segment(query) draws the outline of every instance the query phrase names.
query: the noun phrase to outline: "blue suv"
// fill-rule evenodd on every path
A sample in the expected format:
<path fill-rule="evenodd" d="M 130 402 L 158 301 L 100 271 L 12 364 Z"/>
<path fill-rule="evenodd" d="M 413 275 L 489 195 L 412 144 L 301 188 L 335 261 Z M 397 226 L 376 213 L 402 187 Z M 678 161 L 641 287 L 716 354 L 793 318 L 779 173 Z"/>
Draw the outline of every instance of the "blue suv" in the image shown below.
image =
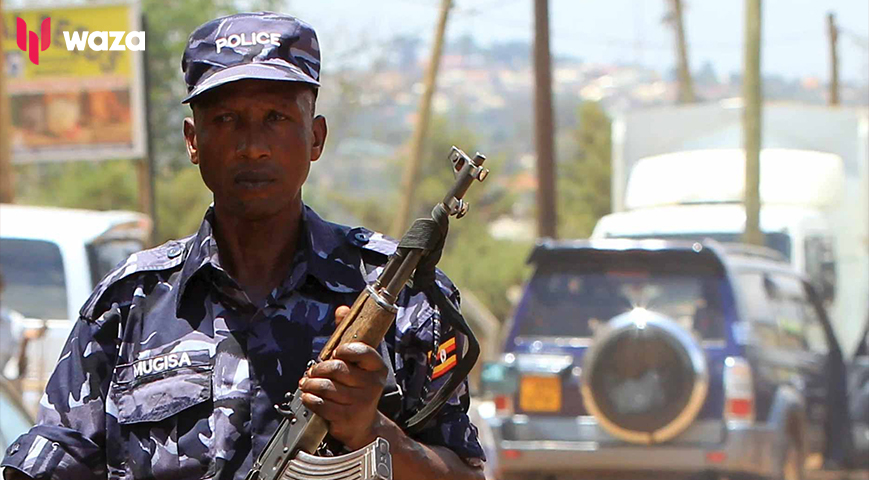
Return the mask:
<path fill-rule="evenodd" d="M 845 373 L 842 355 L 824 311 L 810 284 L 773 251 L 743 246 L 657 240 L 594 240 L 539 243 L 528 259 L 535 269 L 509 325 L 501 361 L 484 366 L 481 379 L 486 397 L 477 410 L 482 436 L 488 440 L 492 469 L 498 478 L 546 479 L 657 472 L 668 475 L 747 475 L 792 480 L 804 479 L 806 466 L 847 450 L 848 424 Z"/>

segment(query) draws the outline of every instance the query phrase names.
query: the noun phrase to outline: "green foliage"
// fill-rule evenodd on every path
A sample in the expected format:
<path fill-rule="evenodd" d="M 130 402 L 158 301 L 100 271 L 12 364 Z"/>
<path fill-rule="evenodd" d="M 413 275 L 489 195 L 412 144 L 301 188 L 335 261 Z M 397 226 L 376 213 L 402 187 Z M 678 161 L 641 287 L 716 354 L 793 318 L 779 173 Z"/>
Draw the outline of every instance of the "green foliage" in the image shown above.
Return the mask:
<path fill-rule="evenodd" d="M 476 151 L 479 141 L 470 129 L 465 127 L 454 125 L 448 117 L 436 116 L 431 119 L 429 126 L 428 138 L 424 145 L 424 149 L 420 169 L 419 181 L 415 192 L 414 207 L 410 210 L 415 214 L 414 218 L 427 217 L 430 213 L 432 207 L 443 199 L 448 187 L 453 183 L 454 178 L 448 158 L 451 147 L 455 145 L 472 157 Z M 473 204 L 481 193 L 480 188 L 475 187 L 470 189 L 467 200 Z M 403 165 L 400 165 L 398 172 L 403 170 Z"/>
<path fill-rule="evenodd" d="M 471 212 L 464 219 L 452 222 L 450 232 L 444 254 L 439 266 L 454 282 L 462 291 L 473 291 L 498 319 L 503 321 L 511 314 L 512 306 L 507 297 L 507 292 L 510 287 L 522 284 L 530 272 L 525 262 L 532 245 L 528 242 L 495 239 L 488 232 L 489 222 L 474 217 L 478 212 Z"/>
<path fill-rule="evenodd" d="M 158 223 L 157 230 L 154 234 L 155 243 L 161 243 L 169 239 L 177 239 L 195 233 L 203 219 L 204 213 L 213 199 L 211 192 L 206 188 L 201 178 L 197 167 L 190 165 L 159 179 L 156 195 L 156 203 Z"/>
<path fill-rule="evenodd" d="M 504 158 L 487 158 L 485 165 L 494 173 L 482 184 L 476 184 L 469 191 L 466 199 L 471 205 L 469 214 L 461 219 L 451 221 L 449 235 L 442 260 L 439 265 L 450 277 L 460 289 L 473 291 L 498 319 L 503 320 L 509 315 L 512 307 L 506 296 L 507 288 L 521 284 L 528 273 L 525 261 L 531 247 L 530 242 L 497 239 L 491 236 L 488 226 L 502 215 L 509 214 L 515 198 L 498 180 L 499 173 L 503 173 Z M 452 123 L 448 117 L 434 117 L 431 122 L 429 135 L 421 168 L 421 179 L 417 192 L 415 213 L 417 217 L 428 216 L 432 207 L 441 200 L 454 179 L 447 157 L 451 147 L 455 145 L 471 156 L 478 150 L 479 141 L 470 128 Z"/>
<path fill-rule="evenodd" d="M 336 190 L 324 188 L 306 188 L 304 192 L 304 202 L 316 211 L 320 216 L 333 222 L 356 226 L 364 226 L 369 229 L 380 232 L 387 232 L 390 225 L 390 212 L 385 211 L 389 205 L 395 205 L 392 201 L 384 200 L 393 198 L 396 192 L 384 191 L 382 196 L 364 198 L 348 195 Z"/>
<path fill-rule="evenodd" d="M 515 199 L 498 181 L 503 172 L 504 158 L 488 158 L 485 165 L 494 172 L 484 184 L 472 186 L 466 198 L 471 204 L 470 213 L 463 219 L 451 219 L 449 237 L 439 267 L 446 272 L 461 290 L 474 292 L 498 319 L 506 319 L 512 307 L 505 295 L 508 287 L 521 284 L 528 272 L 525 262 L 531 243 L 496 239 L 487 231 L 491 222 L 510 211 Z M 432 207 L 442 199 L 454 179 L 448 157 L 451 146 L 456 145 L 471 156 L 476 152 L 478 141 L 470 128 L 453 123 L 447 117 L 432 117 L 428 138 L 423 156 L 413 210 L 414 218 L 428 217 Z M 353 225 L 363 225 L 376 231 L 387 232 L 392 223 L 398 192 L 387 187 L 375 198 L 360 198 L 346 194 L 337 189 L 305 189 L 305 202 L 315 208 L 324 218 Z M 387 171 L 400 176 L 404 166 L 404 156 L 393 159 Z"/>
<path fill-rule="evenodd" d="M 597 220 L 611 212 L 611 148 L 610 131 L 611 121 L 598 103 L 592 102 L 583 102 L 578 109 L 578 125 L 575 135 L 578 151 L 575 157 L 560 163 L 557 189 L 559 195 L 558 204 L 559 235 L 564 238 L 585 238 L 590 235 Z"/>
<path fill-rule="evenodd" d="M 73 162 L 21 165 L 15 166 L 17 198 L 17 203 L 73 208 L 104 210 L 135 210 L 137 206 L 137 185 L 134 162 L 118 160 L 99 162 Z"/>

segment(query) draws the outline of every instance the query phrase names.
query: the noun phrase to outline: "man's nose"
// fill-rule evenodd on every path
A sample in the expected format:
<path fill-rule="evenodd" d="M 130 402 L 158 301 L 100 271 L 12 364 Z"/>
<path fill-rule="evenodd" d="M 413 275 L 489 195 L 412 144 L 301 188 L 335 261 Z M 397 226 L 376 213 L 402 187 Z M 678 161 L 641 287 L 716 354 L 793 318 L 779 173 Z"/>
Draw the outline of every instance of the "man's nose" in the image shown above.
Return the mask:
<path fill-rule="evenodd" d="M 266 134 L 260 129 L 255 128 L 255 126 L 250 125 L 239 133 L 236 151 L 244 159 L 253 160 L 270 157 L 270 146 Z"/>

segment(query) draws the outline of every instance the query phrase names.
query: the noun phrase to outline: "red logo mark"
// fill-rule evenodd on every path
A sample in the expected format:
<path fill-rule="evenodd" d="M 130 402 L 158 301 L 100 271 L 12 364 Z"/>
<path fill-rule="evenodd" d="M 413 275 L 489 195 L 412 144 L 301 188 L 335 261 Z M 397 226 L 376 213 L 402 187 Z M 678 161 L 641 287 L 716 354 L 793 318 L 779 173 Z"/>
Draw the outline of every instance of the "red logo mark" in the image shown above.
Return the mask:
<path fill-rule="evenodd" d="M 21 50 L 29 53 L 29 58 L 33 64 L 39 65 L 39 51 L 44 51 L 49 47 L 51 42 L 50 29 L 50 18 L 45 18 L 41 25 L 41 35 L 37 36 L 36 32 L 28 31 L 26 22 L 17 16 L 17 45 Z M 28 38 L 30 47 L 28 52 Z"/>

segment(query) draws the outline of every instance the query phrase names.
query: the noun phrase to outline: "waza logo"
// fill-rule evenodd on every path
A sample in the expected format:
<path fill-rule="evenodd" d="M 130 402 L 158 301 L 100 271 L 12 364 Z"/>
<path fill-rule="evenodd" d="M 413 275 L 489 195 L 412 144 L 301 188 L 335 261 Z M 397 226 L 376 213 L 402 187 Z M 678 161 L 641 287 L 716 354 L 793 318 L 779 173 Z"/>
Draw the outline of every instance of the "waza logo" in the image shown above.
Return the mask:
<path fill-rule="evenodd" d="M 17 41 L 18 47 L 23 51 L 28 52 L 30 61 L 35 65 L 39 65 L 39 52 L 44 51 L 51 45 L 51 37 L 50 32 L 51 22 L 51 18 L 45 18 L 42 23 L 39 36 L 33 31 L 28 31 L 26 22 L 19 17 L 16 17 L 17 21 L 16 27 Z M 29 40 L 29 50 L 28 47 L 28 38 Z"/>

